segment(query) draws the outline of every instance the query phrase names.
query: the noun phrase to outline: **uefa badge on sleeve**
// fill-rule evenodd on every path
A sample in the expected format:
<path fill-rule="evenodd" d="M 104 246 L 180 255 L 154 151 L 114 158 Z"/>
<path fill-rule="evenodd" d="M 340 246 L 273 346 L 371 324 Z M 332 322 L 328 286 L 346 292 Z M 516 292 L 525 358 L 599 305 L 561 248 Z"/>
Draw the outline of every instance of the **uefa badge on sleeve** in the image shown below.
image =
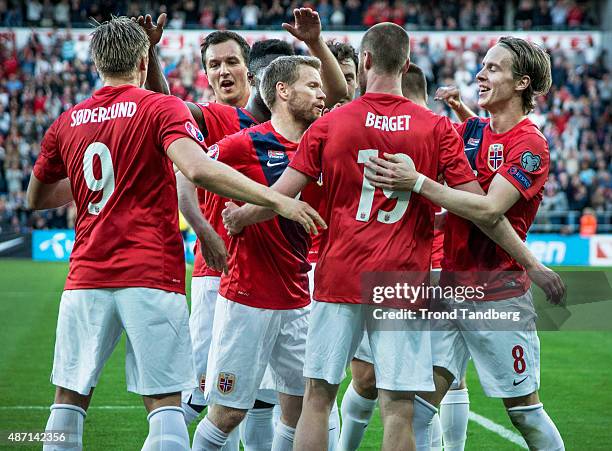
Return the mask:
<path fill-rule="evenodd" d="M 204 141 L 204 137 L 200 130 L 192 123 L 188 121 L 188 122 L 185 123 L 185 128 L 188 133 L 195 138 L 198 142 L 203 143 Z"/>
<path fill-rule="evenodd" d="M 487 164 L 492 171 L 497 171 L 503 164 L 503 152 L 504 148 L 503 144 L 492 144 L 489 146 L 488 153 Z"/>
<path fill-rule="evenodd" d="M 235 374 L 231 373 L 220 372 L 218 379 L 218 389 L 221 393 L 225 395 L 230 394 L 234 390 L 236 379 Z"/>

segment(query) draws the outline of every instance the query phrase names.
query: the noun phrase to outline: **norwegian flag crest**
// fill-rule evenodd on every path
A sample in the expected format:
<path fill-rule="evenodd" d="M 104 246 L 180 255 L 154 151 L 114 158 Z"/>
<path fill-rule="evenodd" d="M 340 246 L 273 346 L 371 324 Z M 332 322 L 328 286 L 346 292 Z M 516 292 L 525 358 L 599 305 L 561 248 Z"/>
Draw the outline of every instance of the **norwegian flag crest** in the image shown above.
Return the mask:
<path fill-rule="evenodd" d="M 218 379 L 218 384 L 217 384 L 219 391 L 223 394 L 228 394 L 232 392 L 235 386 L 236 376 L 232 373 L 220 372 Z"/>
<path fill-rule="evenodd" d="M 489 146 L 488 153 L 487 164 L 492 171 L 497 171 L 502 165 L 504 161 L 503 152 L 504 147 L 503 144 L 492 144 Z"/>

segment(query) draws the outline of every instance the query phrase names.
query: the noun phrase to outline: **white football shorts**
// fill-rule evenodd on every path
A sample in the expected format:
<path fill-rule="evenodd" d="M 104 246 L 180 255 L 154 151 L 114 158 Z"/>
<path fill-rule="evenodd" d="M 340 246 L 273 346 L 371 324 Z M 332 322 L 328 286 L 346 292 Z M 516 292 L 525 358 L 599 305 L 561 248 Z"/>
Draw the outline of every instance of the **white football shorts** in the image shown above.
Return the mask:
<path fill-rule="evenodd" d="M 217 299 L 211 348 L 209 353 L 205 396 L 207 405 L 217 404 L 238 409 L 251 409 L 257 398 L 270 402 L 258 393 L 258 388 L 267 389 L 291 395 L 300 396 L 304 395 L 305 383 L 303 372 L 306 337 L 308 326 L 308 308 L 285 310 L 276 310 L 256 308 L 228 300 L 219 295 Z"/>
<path fill-rule="evenodd" d="M 432 370 L 431 345 L 428 321 L 419 319 L 404 321 L 401 326 L 389 331 L 382 322 L 374 319 L 373 312 L 377 307 L 359 304 L 330 303 L 314 301 L 312 307 L 306 349 L 306 358 L 304 372 L 305 377 L 325 380 L 331 384 L 340 384 L 346 375 L 345 370 L 354 356 L 365 330 L 367 331 L 378 388 L 393 391 L 434 391 Z"/>
<path fill-rule="evenodd" d="M 524 396 L 532 393 L 538 389 L 540 384 L 540 345 L 535 326 L 536 315 L 533 305 L 531 292 L 527 291 L 524 295 L 505 300 L 495 301 L 466 301 L 461 303 L 459 308 L 466 308 L 469 312 L 498 311 L 520 311 L 524 316 L 513 330 L 496 330 L 494 320 L 483 320 L 482 327 L 474 327 L 474 320 L 466 320 L 461 316 L 456 319 L 432 320 L 432 352 L 434 365 L 445 368 L 452 373 L 456 381 L 465 375 L 467 363 L 472 358 L 485 394 L 490 397 L 507 398 Z"/>
<path fill-rule="evenodd" d="M 189 315 L 185 295 L 149 288 L 120 288 L 116 289 L 88 289 L 63 291 L 57 325 L 54 360 L 51 382 L 55 385 L 86 395 L 96 386 L 104 365 L 125 331 L 127 336 L 125 369 L 128 390 L 141 395 L 154 395 L 172 393 L 193 389 L 196 385 L 196 380 L 188 320 Z"/>

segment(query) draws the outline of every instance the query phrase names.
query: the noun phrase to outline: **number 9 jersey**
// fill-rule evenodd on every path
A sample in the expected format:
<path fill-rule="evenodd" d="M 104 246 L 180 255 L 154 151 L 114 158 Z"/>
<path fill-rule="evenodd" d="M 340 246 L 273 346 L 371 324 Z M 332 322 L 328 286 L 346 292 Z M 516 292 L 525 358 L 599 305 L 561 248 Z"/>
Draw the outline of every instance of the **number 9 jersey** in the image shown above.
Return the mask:
<path fill-rule="evenodd" d="M 378 93 L 368 93 L 358 99 L 327 114 L 312 124 L 303 137 L 290 166 L 316 180 L 322 175 L 325 209 L 322 214 L 329 227 L 322 239 L 315 275 L 314 300 L 326 302 L 361 303 L 361 274 L 365 272 L 396 271 L 422 272 L 425 278 L 430 268 L 434 212 L 433 205 L 421 196 L 408 192 L 394 192 L 374 188 L 365 177 L 365 163 L 372 157 L 383 157 L 383 153 L 402 154 L 402 158 L 413 161 L 418 171 L 436 181 L 440 173 L 451 187 L 473 181 L 474 177 L 463 150 L 463 142 L 447 118 L 435 114 L 400 96 Z"/>
<path fill-rule="evenodd" d="M 70 260 L 70 269 L 65 289 L 139 287 L 152 288 L 185 294 L 185 270 L 183 244 L 179 230 L 176 183 L 172 163 L 165 152 L 173 141 L 187 137 L 203 144 L 204 137 L 195 124 L 187 108 L 180 99 L 155 93 L 129 85 L 105 87 L 95 92 L 93 96 L 64 113 L 54 122 L 45 135 L 33 173 L 42 183 L 51 184 L 68 177 L 77 208 L 76 237 Z"/>

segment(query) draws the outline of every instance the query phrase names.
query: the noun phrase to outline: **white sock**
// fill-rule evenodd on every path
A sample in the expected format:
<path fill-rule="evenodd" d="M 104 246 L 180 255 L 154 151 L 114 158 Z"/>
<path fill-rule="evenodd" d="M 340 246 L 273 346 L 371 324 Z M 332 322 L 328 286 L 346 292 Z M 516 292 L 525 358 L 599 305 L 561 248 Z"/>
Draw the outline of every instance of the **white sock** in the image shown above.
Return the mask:
<path fill-rule="evenodd" d="M 192 450 L 195 451 L 214 451 L 221 450 L 225 444 L 228 438 L 228 434 L 225 433 L 218 428 L 205 416 L 199 423 L 196 429 L 193 441 Z"/>
<path fill-rule="evenodd" d="M 513 424 L 519 431 L 522 435 L 530 449 L 552 451 L 562 451 L 565 449 L 563 441 L 557 428 L 543 408 L 543 403 L 530 406 L 523 406 L 506 409 Z"/>
<path fill-rule="evenodd" d="M 226 442 L 221 451 L 239 451 L 240 443 L 240 434 L 239 427 L 235 427 L 229 434 Z"/>
<path fill-rule="evenodd" d="M 48 433 L 64 433 L 66 438 L 65 442 L 49 443 L 43 444 L 43 451 L 63 451 L 82 450 L 83 423 L 86 416 L 86 411 L 77 406 L 68 404 L 53 404 L 50 409 L 51 411 L 45 430 Z"/>
<path fill-rule="evenodd" d="M 350 383 L 341 402 L 342 429 L 340 433 L 339 444 L 339 448 L 343 451 L 352 451 L 358 449 L 375 408 L 377 400 L 366 399 L 357 393 Z"/>
<path fill-rule="evenodd" d="M 413 429 L 416 447 L 415 446 L 416 451 L 430 451 L 432 432 L 432 421 L 434 416 L 437 412 L 437 409 L 432 405 L 418 396 L 415 396 L 413 406 Z"/>
<path fill-rule="evenodd" d="M 170 451 L 184 451 L 190 449 L 190 445 L 189 434 L 185 422 L 183 409 L 179 407 L 169 406 L 165 406 L 156 409 L 150 412 L 146 419 L 149 421 L 149 433 L 143 446 L 141 451 L 155 451 L 159 450 Z"/>
<path fill-rule="evenodd" d="M 463 451 L 466 443 L 469 414 L 469 394 L 467 388 L 458 390 L 449 390 L 441 402 L 440 409 L 440 417 L 444 447 L 445 451 Z"/>
<path fill-rule="evenodd" d="M 273 426 L 275 429 L 277 424 L 280 420 L 281 414 L 282 413 L 281 410 L 280 404 L 276 404 L 273 408 Z"/>
<path fill-rule="evenodd" d="M 188 427 L 193 421 L 197 419 L 201 412 L 196 411 L 190 404 L 184 402 L 183 401 L 181 406 L 184 412 L 185 422 Z"/>
<path fill-rule="evenodd" d="M 435 414 L 432 420 L 431 435 L 431 451 L 442 451 L 442 433 L 439 414 Z"/>
<path fill-rule="evenodd" d="M 340 417 L 338 408 L 337 403 L 337 399 L 335 399 L 332 406 L 329 419 L 328 445 L 328 451 L 336 451 L 338 447 L 340 432 Z"/>
<path fill-rule="evenodd" d="M 264 408 L 260 409 L 250 409 L 247 413 L 240 425 L 240 437 L 243 443 L 244 451 L 268 451 L 271 449 L 274 437 L 273 416 L 273 408 Z"/>
<path fill-rule="evenodd" d="M 279 421 L 276 426 L 271 451 L 292 451 L 293 447 L 293 443 L 295 434 L 295 428 L 286 425 L 281 421 Z"/>

